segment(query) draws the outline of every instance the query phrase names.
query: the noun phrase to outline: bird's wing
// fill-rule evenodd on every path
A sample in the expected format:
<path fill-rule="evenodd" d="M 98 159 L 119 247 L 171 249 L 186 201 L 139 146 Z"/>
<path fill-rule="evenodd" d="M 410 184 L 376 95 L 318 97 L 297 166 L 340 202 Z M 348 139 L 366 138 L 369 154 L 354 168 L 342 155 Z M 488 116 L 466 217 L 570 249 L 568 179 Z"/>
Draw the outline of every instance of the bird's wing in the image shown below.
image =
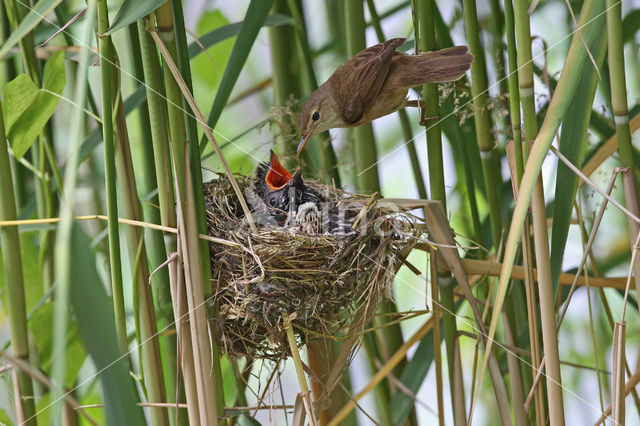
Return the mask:
<path fill-rule="evenodd" d="M 352 124 L 357 122 L 378 94 L 387 76 L 396 49 L 405 42 L 405 38 L 395 38 L 368 48 L 360 52 L 336 70 L 331 79 L 331 88 L 343 118 L 347 123 Z"/>

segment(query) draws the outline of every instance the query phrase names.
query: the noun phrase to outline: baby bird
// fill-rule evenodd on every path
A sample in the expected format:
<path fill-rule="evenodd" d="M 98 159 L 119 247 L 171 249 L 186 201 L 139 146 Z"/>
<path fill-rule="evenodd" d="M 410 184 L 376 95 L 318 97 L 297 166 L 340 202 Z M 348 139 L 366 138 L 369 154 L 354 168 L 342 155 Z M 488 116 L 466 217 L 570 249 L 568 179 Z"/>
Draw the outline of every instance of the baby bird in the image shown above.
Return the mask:
<path fill-rule="evenodd" d="M 271 151 L 270 163 L 262 163 L 256 168 L 254 190 L 256 195 L 262 202 L 262 206 L 254 205 L 254 211 L 265 210 L 278 226 L 294 227 L 301 231 L 309 234 L 321 232 L 321 224 L 319 209 L 320 197 L 305 185 L 299 168 L 292 174 L 281 165 L 275 153 Z M 257 204 L 254 199 L 253 204 Z"/>

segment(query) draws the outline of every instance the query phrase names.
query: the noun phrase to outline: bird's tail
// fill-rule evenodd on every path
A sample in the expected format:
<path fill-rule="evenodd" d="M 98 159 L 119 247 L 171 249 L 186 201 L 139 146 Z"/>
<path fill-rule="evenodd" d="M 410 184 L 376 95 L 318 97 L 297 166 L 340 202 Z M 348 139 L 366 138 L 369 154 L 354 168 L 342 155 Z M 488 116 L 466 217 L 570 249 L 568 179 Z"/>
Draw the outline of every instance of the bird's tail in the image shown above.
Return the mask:
<path fill-rule="evenodd" d="M 399 65 L 404 70 L 400 74 L 404 80 L 402 86 L 414 86 L 426 83 L 448 82 L 455 81 L 462 77 L 466 71 L 470 68 L 473 57 L 466 46 L 457 46 L 440 50 L 422 53 L 416 56 L 412 55 L 401 56 Z"/>

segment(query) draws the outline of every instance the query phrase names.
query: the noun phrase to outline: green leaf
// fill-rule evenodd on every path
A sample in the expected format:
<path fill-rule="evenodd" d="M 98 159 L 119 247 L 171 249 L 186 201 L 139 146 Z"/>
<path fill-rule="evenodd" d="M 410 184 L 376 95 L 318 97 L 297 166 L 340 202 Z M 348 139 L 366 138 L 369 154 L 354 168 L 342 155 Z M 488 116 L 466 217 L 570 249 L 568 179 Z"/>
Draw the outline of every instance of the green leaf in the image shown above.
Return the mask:
<path fill-rule="evenodd" d="M 566 114 L 562 126 L 559 147 L 560 152 L 575 165 L 582 165 L 587 142 L 587 132 L 591 118 L 592 108 L 598 82 L 598 76 L 592 64 L 589 61 L 579 76 L 579 83 Z M 562 271 L 564 252 L 568 236 L 575 197 L 578 185 L 578 176 L 560 161 L 558 166 L 553 207 L 553 219 L 551 233 L 551 249 L 550 256 L 552 279 L 554 286 L 554 294 L 557 294 L 559 276 Z M 600 37 L 595 37 L 589 47 L 599 67 L 603 64 L 606 51 L 606 38 Z M 600 25 L 604 31 L 604 20 L 599 20 L 596 25 Z"/>
<path fill-rule="evenodd" d="M 53 319 L 54 306 L 52 302 L 47 302 L 34 312 L 29 322 L 29 328 L 35 339 L 39 357 L 40 367 L 47 374 L 51 375 L 52 357 L 52 339 L 51 326 Z M 66 367 L 65 386 L 71 389 L 76 380 L 77 375 L 86 357 L 86 351 L 78 335 L 76 323 L 69 320 L 66 341 Z"/>
<path fill-rule="evenodd" d="M 142 18 L 154 11 L 167 1 L 165 0 L 124 0 L 115 18 L 112 23 L 110 29 L 105 33 L 108 35 L 112 34 L 117 31 Z"/>
<path fill-rule="evenodd" d="M 0 49 L 0 59 L 2 59 L 15 45 L 41 22 L 47 14 L 55 8 L 63 0 L 41 0 L 33 7 L 27 15 L 20 23 Z"/>
<path fill-rule="evenodd" d="M 10 419 L 10 418 L 4 409 L 0 409 L 0 425 L 11 425 L 13 424 Z"/>
<path fill-rule="evenodd" d="M 21 226 L 20 233 L 20 246 L 25 293 L 26 305 L 27 311 L 31 310 L 38 302 L 43 295 L 42 281 L 41 276 L 41 267 L 39 257 L 39 248 L 36 244 L 37 236 L 33 234 L 23 233 Z M 8 310 L 7 304 L 8 302 L 6 290 L 6 281 L 4 273 L 4 268 L 2 256 L 0 256 L 0 297 L 4 309 L 0 309 L 0 324 L 5 320 L 4 316 Z"/>
<path fill-rule="evenodd" d="M 206 48 L 208 48 L 227 39 L 238 35 L 238 34 L 243 23 L 242 21 L 223 26 L 212 31 L 199 38 L 200 43 Z M 281 14 L 272 14 L 267 17 L 262 25 L 264 27 L 272 27 L 286 25 L 292 25 L 296 22 L 289 16 Z M 190 58 L 193 58 L 203 52 L 202 48 L 196 42 L 192 42 L 188 48 Z"/>
<path fill-rule="evenodd" d="M 624 18 L 622 23 L 623 27 L 623 43 L 627 43 L 633 41 L 635 35 L 640 29 L 640 9 L 636 9 L 628 13 Z"/>
<path fill-rule="evenodd" d="M 43 89 L 36 89 L 33 97 L 35 85 L 32 81 L 30 85 L 22 74 L 7 84 L 5 91 L 7 92 L 3 106 L 3 111 L 11 115 L 7 122 L 7 135 L 9 139 L 15 156 L 19 159 L 23 156 L 40 133 L 55 110 L 59 101 L 59 97 L 47 92 L 61 94 L 64 88 L 66 80 L 64 64 L 64 51 L 57 51 L 45 65 L 43 77 Z M 28 105 L 24 106 L 28 100 Z"/>
<path fill-rule="evenodd" d="M 199 55 L 193 58 L 191 62 L 191 67 L 194 80 L 198 83 L 198 87 L 194 89 L 195 95 L 201 94 L 203 98 L 199 101 L 206 100 L 205 106 L 200 102 L 201 108 L 208 109 L 211 107 L 215 92 L 220 82 L 223 73 L 232 51 L 234 43 L 232 37 L 225 40 L 221 40 L 207 49 L 208 54 L 215 59 L 215 67 L 207 56 L 203 55 Z M 201 16 L 197 26 L 197 34 L 204 34 L 208 33 L 215 28 L 224 28 L 229 25 L 229 22 L 219 10 L 214 10 L 206 13 Z M 202 53 L 202 49 L 198 45 L 198 50 Z"/>
<path fill-rule="evenodd" d="M 142 410 L 136 405 L 139 400 L 133 380 L 129 374 L 128 357 L 120 352 L 117 341 L 112 304 L 97 273 L 93 253 L 90 249 L 90 242 L 79 223 L 74 221 L 71 248 L 73 261 L 71 275 L 70 301 L 82 339 L 93 360 L 102 387 L 108 424 L 120 425 L 129 424 L 145 424 Z"/>
<path fill-rule="evenodd" d="M 243 21 L 230 58 L 224 73 L 208 118 L 207 123 L 210 127 L 214 128 L 227 102 L 241 70 L 244 65 L 258 33 L 265 21 L 272 4 L 273 0 L 252 0 Z M 200 144 L 200 151 L 202 152 L 206 146 L 206 138 L 203 137 Z"/>
<path fill-rule="evenodd" d="M 12 80 L 6 83 L 4 91 L 3 112 L 5 128 L 5 133 L 9 134 L 14 124 L 33 102 L 37 96 L 39 92 L 38 88 L 27 74 L 20 74 Z"/>

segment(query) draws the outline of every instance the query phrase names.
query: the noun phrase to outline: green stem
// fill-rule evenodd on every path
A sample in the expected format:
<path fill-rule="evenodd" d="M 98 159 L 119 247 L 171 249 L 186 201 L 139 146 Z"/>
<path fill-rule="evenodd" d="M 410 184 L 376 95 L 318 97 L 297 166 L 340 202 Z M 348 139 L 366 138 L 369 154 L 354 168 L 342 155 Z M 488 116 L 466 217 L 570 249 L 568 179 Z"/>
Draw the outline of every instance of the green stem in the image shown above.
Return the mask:
<path fill-rule="evenodd" d="M 145 27 L 145 22 L 152 22 L 152 17 L 138 21 L 137 25 L 140 42 L 140 50 L 147 95 L 147 104 L 150 124 L 152 149 L 158 195 L 158 204 L 160 216 L 160 223 L 165 226 L 176 228 L 175 199 L 173 195 L 171 165 L 169 151 L 169 138 L 166 119 L 167 109 L 165 104 L 160 61 L 153 40 Z M 195 387 L 192 369 L 183 369 L 184 389 L 188 392 L 187 401 L 197 400 L 192 391 Z M 164 235 L 165 253 L 175 253 L 177 249 L 176 237 L 172 235 Z M 170 348 L 174 346 L 174 341 L 168 341 L 163 350 L 166 359 L 170 357 L 174 363 L 176 351 Z M 167 394 L 171 401 L 175 398 L 175 387 L 171 387 L 172 380 L 167 376 Z M 191 423 L 198 423 L 199 419 L 194 417 L 194 410 L 188 409 L 188 418 Z M 182 335 L 181 346 L 191 344 L 191 340 Z M 182 356 L 183 362 L 187 362 L 187 350 L 183 349 Z M 171 313 L 172 309 L 171 300 L 168 300 L 167 312 Z M 180 416 L 179 419 L 186 423 L 187 416 Z M 170 413 L 170 420 L 176 418 Z M 175 366 L 166 369 L 171 371 Z M 165 304 L 161 301 L 160 308 Z"/>
<path fill-rule="evenodd" d="M 517 62 L 513 8 L 512 0 L 505 0 L 505 22 L 507 42 L 509 107 L 516 167 L 516 179 L 519 186 L 524 167 L 522 149 L 520 102 L 518 87 Z M 513 356 L 508 354 L 511 390 L 513 401 L 516 425 L 526 424 L 528 420 L 524 408 L 524 401 L 519 400 L 523 394 L 523 390 L 530 387 L 530 376 L 526 376 L 526 381 L 522 376 L 519 361 Z M 508 324 L 507 337 L 510 333 L 514 339 L 518 336 L 519 328 L 515 316 L 516 307 L 526 313 L 526 305 L 522 305 L 522 298 L 517 298 L 515 294 L 512 294 L 505 310 L 505 320 Z M 536 389 L 535 412 L 539 418 L 542 412 L 542 408 L 540 404 L 540 392 Z M 528 259 L 532 259 L 528 244 L 523 244 L 523 255 Z M 525 279 L 526 285 L 534 284 Z"/>
<path fill-rule="evenodd" d="M 31 151 L 33 163 L 39 170 L 41 178 L 35 182 L 36 201 L 38 217 L 44 218 L 53 216 L 56 202 L 52 195 L 48 178 L 49 170 L 45 154 L 45 147 L 50 148 L 51 142 L 46 133 L 39 135 Z M 40 232 L 40 261 L 42 273 L 42 281 L 44 289 L 50 288 L 53 282 L 54 271 L 53 266 L 54 262 L 52 246 L 55 236 L 52 230 L 45 230 Z M 38 88 L 41 84 L 41 69 L 35 54 L 34 32 L 30 32 L 20 40 L 20 45 L 24 68 Z M 31 5 L 29 0 L 17 1 L 5 0 L 8 18 L 14 31 L 30 10 Z"/>
<path fill-rule="evenodd" d="M 295 98 L 299 97 L 300 91 L 296 76 L 293 71 L 293 62 L 297 56 L 295 54 L 293 29 L 289 26 L 269 27 L 268 32 L 271 58 L 273 71 L 272 72 L 272 82 L 274 101 L 274 106 L 282 107 L 286 106 L 292 96 Z M 278 134 L 275 141 L 278 152 L 285 155 L 284 161 L 285 167 L 293 166 L 292 160 L 296 153 L 296 141 L 288 138 L 286 134 Z M 272 13 L 289 15 L 289 10 L 286 0 L 274 0 L 272 9 Z M 291 128 L 292 124 L 285 115 L 281 128 Z M 312 148 L 317 150 L 317 146 Z"/>
<path fill-rule="evenodd" d="M 147 399 L 150 403 L 166 401 L 165 385 L 159 346 L 155 310 L 149 282 L 149 268 L 142 231 L 137 227 L 125 227 L 130 253 L 141 247 L 140 256 L 130 257 L 133 277 L 134 298 L 137 315 L 137 330 L 139 334 L 141 369 L 143 376 Z M 136 189 L 136 182 L 131 154 L 123 103 L 117 90 L 114 96 L 118 98 L 116 122 L 116 139 L 117 143 L 116 158 L 118 170 L 118 179 L 123 207 L 127 217 L 134 220 L 142 220 L 142 213 Z M 149 411 L 152 424 L 169 426 L 167 408 L 158 407 Z"/>
<path fill-rule="evenodd" d="M 634 152 L 629 125 L 629 119 L 625 70 L 624 63 L 624 47 L 622 39 L 622 32 L 621 3 L 607 0 L 606 5 L 607 9 L 608 59 L 611 89 L 611 102 L 618 140 L 618 148 L 621 164 L 630 170 L 630 180 L 624 180 L 626 208 L 636 213 L 640 207 L 638 203 L 640 187 L 640 178 L 636 175 L 633 158 Z M 640 299 L 640 265 L 637 258 L 633 266 L 637 295 Z M 631 218 L 627 218 L 631 242 L 634 240 L 639 228 L 637 224 L 633 222 Z M 629 188 L 630 184 L 634 188 Z"/>
<path fill-rule="evenodd" d="M 113 48 L 110 37 L 103 35 L 109 27 L 107 0 L 97 0 L 98 8 L 97 14 L 98 24 L 97 34 L 100 57 L 100 66 L 102 101 L 102 130 L 103 134 L 106 188 L 106 202 L 107 206 L 109 251 L 112 291 L 115 316 L 115 323 L 121 352 L 126 353 L 128 348 L 126 328 L 126 318 L 124 305 L 120 243 L 118 221 L 118 206 L 117 202 L 114 133 L 113 125 L 112 94 L 114 89 L 113 80 L 114 71 L 112 65 L 114 58 Z"/>
<path fill-rule="evenodd" d="M 471 88 L 474 110 L 474 121 L 478 146 L 481 154 L 484 180 L 489 208 L 489 212 L 494 248 L 499 245 L 502 229 L 502 222 L 500 214 L 499 189 L 501 183 L 496 174 L 496 163 L 494 138 L 491 133 L 491 119 L 487 106 L 488 97 L 486 68 L 483 48 L 480 41 L 480 29 L 478 23 L 475 0 L 463 0 L 464 16 L 465 27 L 470 50 L 474 57 L 471 67 L 472 83 Z"/>
<path fill-rule="evenodd" d="M 341 183 L 337 162 L 337 158 L 331 140 L 330 133 L 327 131 L 322 133 L 317 137 L 313 137 L 318 141 L 311 141 L 310 148 L 312 148 L 312 158 L 319 156 L 322 168 L 321 173 L 323 179 L 339 188 Z M 288 0 L 288 4 L 291 15 L 297 24 L 295 30 L 307 75 L 305 91 L 311 92 L 318 88 L 318 84 L 313 65 L 311 50 L 308 43 L 306 30 L 303 15 L 299 9 L 297 0 Z M 321 143 L 321 141 L 326 141 L 326 143 Z"/>
<path fill-rule="evenodd" d="M 372 125 L 369 123 L 354 128 L 352 132 L 354 141 L 356 161 L 355 168 L 357 175 L 357 185 L 358 190 L 367 193 L 380 192 L 380 185 L 377 167 L 377 154 Z M 366 47 L 365 34 L 365 27 L 363 3 L 359 1 L 346 1 L 344 4 L 344 12 L 346 23 L 346 48 L 348 57 L 352 57 Z"/>
<path fill-rule="evenodd" d="M 29 363 L 29 349 L 26 310 L 26 305 L 19 236 L 17 227 L 10 227 L 0 227 L 0 243 L 4 268 L 6 306 L 8 310 L 8 316 L 11 340 L 11 349 L 14 356 Z M 0 104 L 0 221 L 13 220 L 17 218 L 11 170 L 9 161 L 8 142 L 5 138 L 5 133 L 1 102 Z M 19 372 L 19 395 L 14 395 L 15 398 L 20 398 L 23 411 L 17 418 L 29 419 L 28 425 L 36 425 L 33 385 L 31 377 L 24 372 Z"/>
<path fill-rule="evenodd" d="M 189 248 L 183 242 L 182 249 L 189 252 L 189 256 L 184 255 L 185 270 L 189 268 L 189 285 L 201 287 L 187 289 L 192 344 L 194 361 L 196 368 L 195 374 L 199 414 L 201 422 L 216 423 L 219 416 L 223 415 L 224 398 L 217 346 L 203 334 L 203 328 L 207 325 L 199 304 L 204 299 L 204 292 L 210 293 L 209 280 L 204 278 L 210 276 L 210 265 L 204 266 L 203 255 L 208 252 L 208 244 L 204 252 L 202 243 L 196 236 L 193 241 L 188 240 Z M 184 215 L 181 222 L 185 228 L 186 235 L 196 235 L 200 232 L 198 216 L 205 211 L 195 213 L 196 206 L 202 206 L 195 196 L 202 197 L 202 189 L 194 190 L 194 186 L 202 186 L 202 177 L 191 185 L 193 175 L 184 168 L 188 162 L 187 130 L 185 124 L 185 110 L 182 92 L 163 56 L 163 69 L 165 88 L 168 101 L 169 130 L 172 152 L 178 204 Z M 184 27 L 184 22 L 174 23 L 174 10 L 168 1 L 156 10 L 158 33 L 164 44 L 171 60 L 175 63 L 178 56 L 175 27 L 177 25 Z M 199 150 L 195 160 L 199 170 Z M 197 146 L 190 148 L 192 155 L 197 150 Z M 207 351 L 205 356 L 203 349 L 206 341 Z M 198 262 L 198 267 L 194 266 L 193 261 Z M 208 350 L 213 347 L 213 354 Z M 192 145 L 197 145 L 195 139 Z"/>
<path fill-rule="evenodd" d="M 416 148 L 408 115 L 405 109 L 398 110 L 398 112 L 403 134 L 410 160 L 418 194 L 421 199 L 427 199 L 428 197 Z M 367 0 L 368 9 L 371 16 L 371 22 L 376 33 L 379 43 L 385 42 L 386 38 L 382 29 L 380 18 L 375 7 L 373 0 Z"/>
<path fill-rule="evenodd" d="M 462 377 L 458 373 L 462 371 L 460 359 L 459 347 L 456 343 L 457 328 L 455 316 L 445 315 L 443 319 L 444 336 L 446 344 L 449 381 L 454 421 L 456 425 L 465 424 L 466 416 L 464 402 L 464 389 L 456 379 Z M 446 211 L 446 203 L 441 128 L 439 122 L 427 125 L 426 133 L 429 167 L 430 193 L 432 199 L 441 201 Z M 436 49 L 434 12 L 435 4 L 432 0 L 427 0 L 417 5 L 418 13 L 419 45 L 422 52 L 432 51 Z M 438 261 L 433 261 L 430 265 L 437 270 L 431 275 L 437 277 L 442 308 L 447 312 L 455 312 L 455 308 L 452 282 L 450 273 L 445 271 L 438 271 Z M 438 88 L 436 84 L 423 84 L 423 96 L 425 104 L 425 113 L 427 117 L 440 117 Z"/>

